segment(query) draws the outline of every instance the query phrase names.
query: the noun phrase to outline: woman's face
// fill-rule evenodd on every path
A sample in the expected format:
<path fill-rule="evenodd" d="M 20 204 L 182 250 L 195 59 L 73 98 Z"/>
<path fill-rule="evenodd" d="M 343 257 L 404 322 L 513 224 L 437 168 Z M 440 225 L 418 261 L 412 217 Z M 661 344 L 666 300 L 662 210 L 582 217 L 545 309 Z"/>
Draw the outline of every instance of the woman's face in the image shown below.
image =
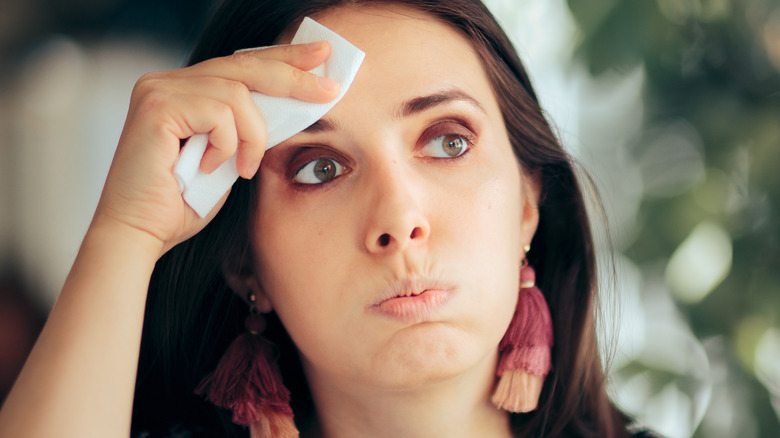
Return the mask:
<path fill-rule="evenodd" d="M 344 8 L 318 16 L 317 20 L 366 52 L 365 60 L 346 96 L 314 126 L 266 152 L 259 178 L 259 202 L 253 244 L 259 286 L 298 347 L 310 380 L 393 389 L 410 388 L 477 369 L 494 370 L 497 346 L 515 309 L 523 244 L 530 243 L 537 221 L 536 190 L 525 180 L 509 143 L 499 108 L 480 61 L 470 42 L 454 30 L 421 13 L 405 9 Z"/>

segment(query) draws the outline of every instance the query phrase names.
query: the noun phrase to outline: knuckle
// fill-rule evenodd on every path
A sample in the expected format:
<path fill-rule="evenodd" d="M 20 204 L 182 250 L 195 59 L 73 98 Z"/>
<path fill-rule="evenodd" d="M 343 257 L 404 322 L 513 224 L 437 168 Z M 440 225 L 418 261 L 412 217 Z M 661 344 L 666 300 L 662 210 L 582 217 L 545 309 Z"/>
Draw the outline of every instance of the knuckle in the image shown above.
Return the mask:
<path fill-rule="evenodd" d="M 142 75 L 135 84 L 133 90 L 133 95 L 145 94 L 150 91 L 156 86 L 159 75 L 157 72 L 150 72 Z"/>
<path fill-rule="evenodd" d="M 222 130 L 214 130 L 211 141 L 214 153 L 220 158 L 224 159 L 229 157 L 235 153 L 237 145 L 237 139 L 234 134 L 234 133 L 229 130 L 226 129 Z"/>
<path fill-rule="evenodd" d="M 142 90 L 139 94 L 137 100 L 137 106 L 143 111 L 163 110 L 168 99 L 169 94 L 158 88 L 149 87 L 149 88 Z"/>
<path fill-rule="evenodd" d="M 301 85 L 309 85 L 311 81 L 311 76 L 308 72 L 295 68 L 290 68 L 290 75 L 294 83 Z"/>
<path fill-rule="evenodd" d="M 158 72 L 151 72 L 141 76 L 134 86 L 131 95 L 131 102 L 135 102 L 145 107 L 153 107 L 158 106 L 160 102 L 165 101 L 171 95 L 172 91 L 166 84 L 164 73 Z"/>
<path fill-rule="evenodd" d="M 164 72 L 156 71 L 151 71 L 153 72 L 148 72 L 144 74 L 140 77 L 138 83 L 143 82 L 152 81 L 161 78 L 164 74 Z"/>
<path fill-rule="evenodd" d="M 226 84 L 227 90 L 231 97 L 235 100 L 242 101 L 250 98 L 250 92 L 247 86 L 241 82 L 233 81 L 228 81 Z"/>
<path fill-rule="evenodd" d="M 227 104 L 220 102 L 216 101 L 212 101 L 212 107 L 211 112 L 217 117 L 221 120 L 225 121 L 233 119 L 233 113 L 231 108 Z"/>
<path fill-rule="evenodd" d="M 251 51 L 247 52 L 238 52 L 232 55 L 231 56 L 232 60 L 236 65 L 237 67 L 242 68 L 250 68 L 256 64 L 256 57 L 252 55 Z"/>

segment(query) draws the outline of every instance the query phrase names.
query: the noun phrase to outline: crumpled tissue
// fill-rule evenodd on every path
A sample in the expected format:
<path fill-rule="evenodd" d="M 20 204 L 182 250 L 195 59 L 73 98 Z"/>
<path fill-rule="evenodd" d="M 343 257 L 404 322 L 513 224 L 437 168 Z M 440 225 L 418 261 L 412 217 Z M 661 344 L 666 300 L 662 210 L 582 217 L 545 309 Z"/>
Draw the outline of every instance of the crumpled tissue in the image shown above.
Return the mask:
<path fill-rule="evenodd" d="M 344 96 L 351 84 L 366 54 L 342 37 L 306 16 L 290 44 L 301 44 L 324 40 L 331 44 L 331 52 L 327 60 L 309 72 L 337 81 L 340 85 L 340 95 L 335 99 L 327 103 L 310 103 L 291 98 L 274 97 L 252 92 L 252 97 L 264 119 L 266 127 L 268 140 L 267 149 L 272 147 L 300 132 L 321 118 Z M 209 175 L 199 169 L 200 162 L 208 144 L 208 134 L 196 134 L 191 137 L 180 151 L 180 155 L 174 169 L 174 174 L 178 181 L 185 202 L 201 217 L 205 217 L 239 177 L 235 154 Z M 249 50 L 261 50 L 269 47 L 263 47 Z"/>

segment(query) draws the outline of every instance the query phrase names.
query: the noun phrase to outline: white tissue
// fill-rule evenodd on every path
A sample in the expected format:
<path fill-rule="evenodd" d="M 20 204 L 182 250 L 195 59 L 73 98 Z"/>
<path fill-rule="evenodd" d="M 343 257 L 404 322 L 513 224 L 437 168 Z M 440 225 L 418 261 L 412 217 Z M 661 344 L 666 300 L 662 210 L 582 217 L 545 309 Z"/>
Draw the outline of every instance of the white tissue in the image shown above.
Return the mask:
<path fill-rule="evenodd" d="M 267 148 L 271 148 L 296 134 L 320 119 L 345 95 L 355 76 L 365 54 L 340 36 L 306 16 L 290 44 L 298 44 L 324 40 L 331 44 L 331 54 L 325 62 L 309 71 L 314 74 L 332 79 L 340 83 L 340 95 L 331 102 L 321 104 L 305 102 L 292 98 L 273 97 L 253 92 L 252 97 L 264 118 L 268 140 Z M 182 149 L 174 171 L 185 201 L 201 217 L 205 217 L 228 190 L 239 176 L 234 155 L 211 174 L 205 174 L 198 168 L 208 143 L 208 134 L 196 134 L 191 137 Z"/>

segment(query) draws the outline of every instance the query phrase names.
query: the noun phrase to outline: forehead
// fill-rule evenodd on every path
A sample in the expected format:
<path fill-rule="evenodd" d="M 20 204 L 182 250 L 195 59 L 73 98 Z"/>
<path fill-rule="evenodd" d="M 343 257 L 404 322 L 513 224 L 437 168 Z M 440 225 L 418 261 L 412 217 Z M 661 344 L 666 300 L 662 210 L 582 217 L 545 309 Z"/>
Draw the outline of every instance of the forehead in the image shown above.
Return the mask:
<path fill-rule="evenodd" d="M 393 5 L 383 5 L 379 7 L 342 7 L 326 11 L 313 17 L 319 22 L 339 34 L 366 53 L 365 59 L 349 91 L 336 108 L 349 106 L 349 102 L 357 100 L 364 104 L 368 102 L 395 107 L 400 102 L 416 96 L 425 95 L 442 90 L 458 89 L 478 99 L 485 107 L 496 105 L 492 90 L 482 63 L 470 40 L 455 28 L 433 16 L 417 10 Z"/>
<path fill-rule="evenodd" d="M 388 3 L 388 4 L 352 6 L 344 6 L 328 9 L 322 12 L 315 14 L 313 18 L 350 40 L 359 39 L 373 47 L 380 49 L 413 42 L 426 45 L 436 45 L 446 41 L 453 42 L 458 41 L 467 47 L 471 46 L 467 38 L 463 35 L 450 24 L 431 14 L 410 7 Z"/>

